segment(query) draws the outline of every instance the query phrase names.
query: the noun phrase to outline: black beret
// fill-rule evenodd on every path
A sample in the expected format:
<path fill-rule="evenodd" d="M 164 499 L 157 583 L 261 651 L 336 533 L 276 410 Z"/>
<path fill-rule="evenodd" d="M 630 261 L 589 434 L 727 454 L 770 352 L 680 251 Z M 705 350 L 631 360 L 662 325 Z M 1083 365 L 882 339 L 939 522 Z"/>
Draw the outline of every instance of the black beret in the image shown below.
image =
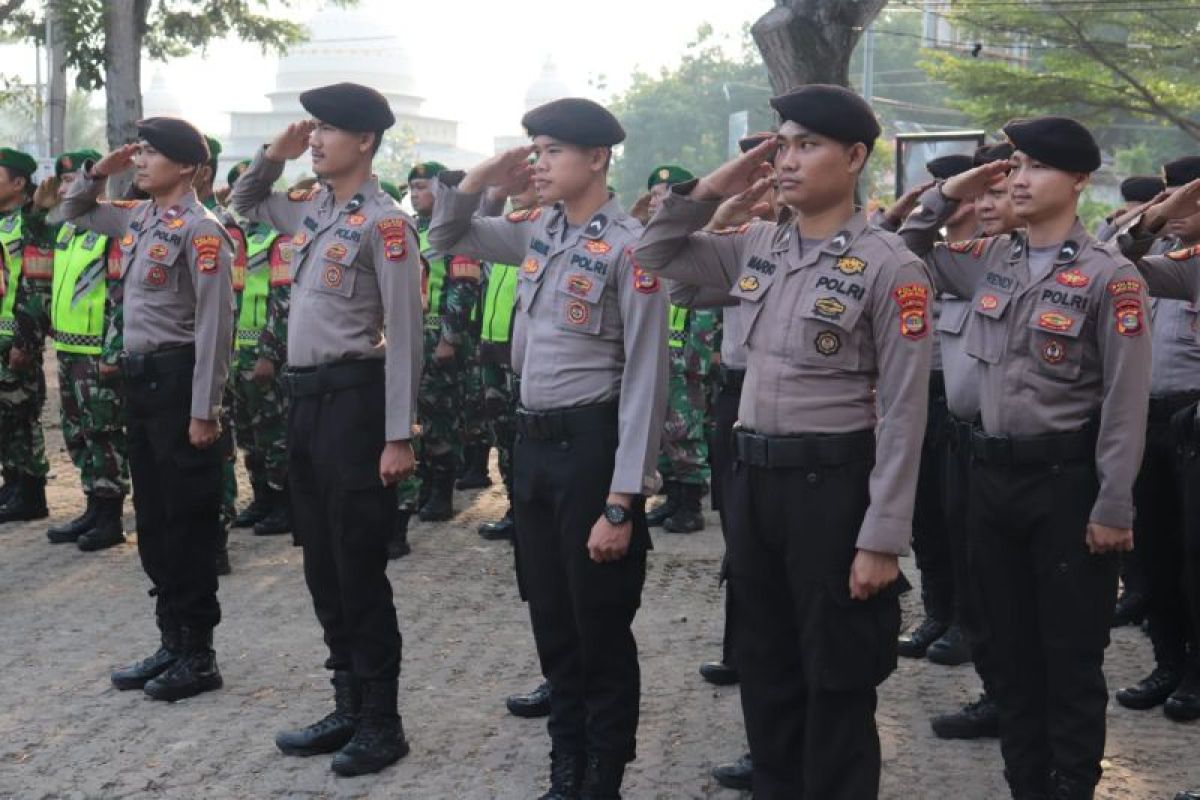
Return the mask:
<path fill-rule="evenodd" d="M 1166 163 L 1163 167 L 1163 175 L 1167 187 L 1179 187 L 1200 178 L 1200 156 L 1188 156 Z"/>
<path fill-rule="evenodd" d="M 137 136 L 152 146 L 160 153 L 176 163 L 187 165 L 202 165 L 209 162 L 211 155 L 205 138 L 196 127 L 184 120 L 170 117 L 152 117 L 137 122 Z"/>
<path fill-rule="evenodd" d="M 1008 161 L 1012 156 L 1014 150 L 1011 144 L 1007 142 L 1002 143 L 988 144 L 979 147 L 975 152 L 973 158 L 973 166 L 979 166 L 998 161 Z"/>
<path fill-rule="evenodd" d="M 932 159 L 926 163 L 926 169 L 934 178 L 945 180 L 969 170 L 975 167 L 973 157 L 965 154 L 950 154 Z"/>
<path fill-rule="evenodd" d="M 534 108 L 525 114 L 521 122 L 531 138 L 543 135 L 568 143 L 586 147 L 610 147 L 624 141 L 626 133 L 614 115 L 602 106 L 590 100 L 579 98 L 563 98 Z"/>
<path fill-rule="evenodd" d="M 315 119 L 346 131 L 357 132 L 382 132 L 395 125 L 395 118 L 386 98 L 375 89 L 359 84 L 344 82 L 307 90 L 299 95 L 301 104 Z"/>
<path fill-rule="evenodd" d="M 770 104 L 784 121 L 792 121 L 813 132 L 847 143 L 863 143 L 870 149 L 882 131 L 870 105 L 854 92 L 841 86 L 822 84 L 809 84 L 770 99 Z"/>
<path fill-rule="evenodd" d="M 739 139 L 738 143 L 740 151 L 744 153 L 748 152 L 769 139 L 774 139 L 777 133 L 766 131 L 747 135 Z"/>
<path fill-rule="evenodd" d="M 1131 176 L 1122 181 L 1120 185 L 1120 191 L 1124 200 L 1128 202 L 1147 202 L 1151 200 L 1164 190 L 1166 184 L 1163 179 L 1156 176 Z"/>
<path fill-rule="evenodd" d="M 1051 167 L 1070 172 L 1092 173 L 1102 165 L 1099 147 L 1089 130 L 1073 118 L 1058 116 L 1043 116 L 1034 118 L 1013 120 L 1002 129 L 1015 149 Z"/>

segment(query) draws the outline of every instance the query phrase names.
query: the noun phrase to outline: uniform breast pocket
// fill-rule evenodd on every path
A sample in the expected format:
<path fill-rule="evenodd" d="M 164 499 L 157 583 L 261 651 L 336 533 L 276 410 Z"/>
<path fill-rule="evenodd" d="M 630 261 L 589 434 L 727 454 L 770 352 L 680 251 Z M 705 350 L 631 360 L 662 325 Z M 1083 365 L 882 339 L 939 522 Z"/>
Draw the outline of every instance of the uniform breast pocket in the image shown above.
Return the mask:
<path fill-rule="evenodd" d="M 1177 317 L 1176 338 L 1180 341 L 1191 343 L 1200 343 L 1200 312 L 1194 307 L 1186 307 L 1181 309 Z"/>
<path fill-rule="evenodd" d="M 1074 381 L 1079 377 L 1083 356 L 1083 344 L 1081 338 L 1085 317 L 1076 313 L 1067 313 L 1054 307 L 1039 307 L 1027 324 L 1030 331 L 1030 343 L 1031 355 L 1039 373 L 1054 378 L 1066 381 Z"/>
<path fill-rule="evenodd" d="M 601 331 L 604 309 L 603 296 L 605 284 L 603 280 L 594 274 L 581 271 L 570 271 L 563 274 L 555 293 L 555 301 L 557 317 L 556 324 L 561 329 L 595 336 Z"/>
<path fill-rule="evenodd" d="M 802 296 L 799 306 L 798 334 L 789 338 L 789 348 L 793 361 L 808 366 L 845 370 L 858 370 L 862 361 L 861 344 L 862 336 L 856 334 L 857 324 L 863 312 L 862 305 L 854 301 L 835 296 L 809 293 Z"/>
<path fill-rule="evenodd" d="M 518 281 L 514 308 L 528 313 L 530 312 L 541 286 L 542 273 L 538 271 L 532 272 L 523 272 Z"/>
<path fill-rule="evenodd" d="M 180 274 L 187 266 L 179 264 L 171 264 L 154 261 L 147 261 L 143 266 L 141 281 L 142 288 L 152 291 L 176 292 L 179 288 Z"/>
<path fill-rule="evenodd" d="M 939 333 L 954 337 L 962 335 L 971 312 L 972 304 L 966 301 L 958 300 L 943 300 L 940 304 L 940 310 L 936 324 L 936 329 Z"/>
<path fill-rule="evenodd" d="M 326 294 L 331 294 L 346 298 L 351 298 L 354 294 L 358 270 L 354 267 L 331 261 L 324 261 L 321 265 L 310 285 L 314 290 Z"/>
<path fill-rule="evenodd" d="M 989 364 L 996 364 L 1002 359 L 1007 338 L 1007 329 L 1006 316 L 1013 299 L 1011 294 L 995 291 L 988 289 L 978 292 L 970 305 L 969 315 L 972 321 L 967 327 L 964 349 L 972 357 Z"/>

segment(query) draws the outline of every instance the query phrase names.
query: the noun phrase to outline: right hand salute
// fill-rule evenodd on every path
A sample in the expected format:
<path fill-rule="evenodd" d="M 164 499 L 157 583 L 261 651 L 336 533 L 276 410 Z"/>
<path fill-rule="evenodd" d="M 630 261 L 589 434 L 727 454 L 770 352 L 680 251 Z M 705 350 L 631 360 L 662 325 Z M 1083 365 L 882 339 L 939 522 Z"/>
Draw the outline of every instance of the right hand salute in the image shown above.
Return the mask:
<path fill-rule="evenodd" d="M 317 121 L 309 119 L 301 122 L 289 124 L 287 128 L 275 138 L 267 148 L 265 153 L 266 157 L 275 161 L 286 161 L 298 158 L 308 150 L 310 136 L 317 125 Z"/>
<path fill-rule="evenodd" d="M 995 183 L 1005 178 L 1010 170 L 1010 164 L 1006 161 L 996 161 L 985 164 L 949 178 L 942 184 L 941 189 L 943 196 L 950 200 L 965 201 L 975 200 L 980 197 Z"/>
<path fill-rule="evenodd" d="M 532 175 L 532 167 L 529 163 L 528 159 L 535 149 L 533 145 L 526 145 L 508 150 L 487 159 L 468 171 L 459 186 L 460 191 L 467 194 L 474 194 L 491 187 L 503 187 L 509 195 L 518 194 L 526 187 Z"/>
<path fill-rule="evenodd" d="M 131 167 L 134 159 L 139 149 L 139 145 L 135 143 L 130 143 L 117 148 L 109 153 L 91 167 L 90 176 L 94 178 L 105 178 L 123 172 Z"/>
<path fill-rule="evenodd" d="M 763 163 L 771 160 L 778 146 L 774 139 L 769 139 L 719 167 L 701 179 L 690 195 L 697 200 L 711 200 L 727 198 L 742 192 L 754 183 L 754 174 Z"/>

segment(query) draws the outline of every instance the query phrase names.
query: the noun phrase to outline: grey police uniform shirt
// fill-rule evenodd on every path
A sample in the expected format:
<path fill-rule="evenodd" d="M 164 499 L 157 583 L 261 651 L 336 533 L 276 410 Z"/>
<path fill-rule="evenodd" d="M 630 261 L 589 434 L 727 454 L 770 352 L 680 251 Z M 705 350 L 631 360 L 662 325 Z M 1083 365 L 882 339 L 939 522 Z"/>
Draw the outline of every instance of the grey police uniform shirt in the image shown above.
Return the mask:
<path fill-rule="evenodd" d="M 190 414 L 195 419 L 218 420 L 221 414 L 223 396 L 232 356 L 235 306 L 231 272 L 236 248 L 222 224 L 189 191 L 173 207 L 162 209 L 150 201 L 99 201 L 105 183 L 80 174 L 70 187 L 56 214 L 79 227 L 112 237 L 120 243 L 123 287 L 123 343 L 127 353 L 144 354 L 179 346 L 194 345 L 195 353 Z"/>
<path fill-rule="evenodd" d="M 521 378 L 521 406 L 530 411 L 547 411 L 618 401 L 619 438 L 609 491 L 635 495 L 652 493 L 658 485 L 656 466 L 667 401 L 667 294 L 657 279 L 636 265 L 631 252 L 642 225 L 625 213 L 613 197 L 583 225 L 568 229 L 563 206 L 515 212 L 499 219 L 476 216 L 480 195 L 463 193 L 438 181 L 435 190 L 435 210 L 427 236 L 435 248 L 478 259 L 521 265 L 513 321 L 512 365 Z"/>
<path fill-rule="evenodd" d="M 291 300 L 288 322 L 288 358 L 290 367 L 306 368 L 346 361 L 380 359 L 385 361 L 386 405 L 385 437 L 389 441 L 411 440 L 423 354 L 420 256 L 416 226 L 372 176 L 347 202 L 339 204 L 330 189 L 319 182 L 309 191 L 274 192 L 270 189 L 282 173 L 285 163 L 268 159 L 262 150 L 236 183 L 229 202 L 235 213 L 292 237 Z"/>
<path fill-rule="evenodd" d="M 957 207 L 936 186 L 927 191 L 900 231 L 913 252 L 924 253 L 939 288 L 972 302 L 972 318 L 966 334 L 966 352 L 981 363 L 981 417 L 985 433 L 1023 437 L 1078 431 L 1099 419 L 1096 459 L 1100 488 L 1089 519 L 1116 528 L 1130 528 L 1133 518 L 1132 486 L 1141 464 L 1150 383 L 1151 349 L 1145 285 L 1134 267 L 1113 244 L 1097 243 L 1077 221 L 1044 277 L 1035 281 L 1031 276 L 1027 241 L 1023 232 L 944 245 L 932 243 L 938 229 Z"/>
<path fill-rule="evenodd" d="M 1153 286 L 1150 286 L 1150 312 L 1153 346 L 1153 360 L 1151 384 L 1151 397 L 1159 397 L 1200 391 L 1200 323 L 1196 305 L 1191 299 L 1181 300 L 1154 296 Z M 1164 237 L 1154 242 L 1149 255 L 1162 255 L 1184 249 L 1183 244 L 1175 237 Z"/>
<path fill-rule="evenodd" d="M 745 370 L 748 360 L 748 350 L 745 344 L 746 321 L 741 302 L 728 293 L 728 289 L 701 286 L 683 281 L 667 279 L 671 304 L 685 308 L 721 308 L 721 365 L 730 369 Z"/>
<path fill-rule="evenodd" d="M 926 270 L 896 236 L 871 227 L 863 213 L 853 215 L 839 232 L 817 247 L 802 250 L 798 228 L 792 223 L 753 222 L 725 232 L 701 231 L 720 204 L 716 201 L 696 201 L 687 196 L 696 182 L 676 186 L 647 227 L 636 252 L 640 265 L 670 278 L 728 291 L 741 302 L 745 325 L 743 340 L 749 354 L 738 419 L 746 429 L 769 435 L 833 434 L 875 429 L 876 460 L 870 476 L 870 502 L 856 542 L 859 549 L 903 555 L 909 548 L 917 471 L 925 428 L 932 342 L 929 315 L 931 290 Z"/>

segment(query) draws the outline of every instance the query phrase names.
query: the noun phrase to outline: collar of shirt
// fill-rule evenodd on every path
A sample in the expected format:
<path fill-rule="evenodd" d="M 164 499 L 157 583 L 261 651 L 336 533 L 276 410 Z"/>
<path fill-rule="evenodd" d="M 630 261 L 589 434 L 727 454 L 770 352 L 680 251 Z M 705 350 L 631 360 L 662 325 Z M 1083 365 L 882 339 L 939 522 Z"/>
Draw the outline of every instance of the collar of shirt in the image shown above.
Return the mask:
<path fill-rule="evenodd" d="M 553 206 L 553 211 L 546 225 L 546 233 L 553 240 L 558 240 L 564 244 L 573 243 L 579 237 L 597 240 L 602 238 L 617 220 L 624 217 L 625 213 L 618 199 L 610 193 L 607 202 L 596 211 L 585 225 L 570 227 L 571 240 L 565 238 L 564 233 L 568 227 L 564 204 L 560 201 Z"/>
<path fill-rule="evenodd" d="M 863 233 L 870 229 L 870 223 L 866 213 L 860 210 L 847 219 L 838 231 L 814 247 L 802 245 L 798 226 L 794 223 L 780 224 L 772 244 L 772 253 L 786 252 L 795 240 L 794 254 L 799 262 L 789 267 L 789 272 L 813 264 L 822 253 L 837 256 L 845 255 L 853 246 Z"/>

